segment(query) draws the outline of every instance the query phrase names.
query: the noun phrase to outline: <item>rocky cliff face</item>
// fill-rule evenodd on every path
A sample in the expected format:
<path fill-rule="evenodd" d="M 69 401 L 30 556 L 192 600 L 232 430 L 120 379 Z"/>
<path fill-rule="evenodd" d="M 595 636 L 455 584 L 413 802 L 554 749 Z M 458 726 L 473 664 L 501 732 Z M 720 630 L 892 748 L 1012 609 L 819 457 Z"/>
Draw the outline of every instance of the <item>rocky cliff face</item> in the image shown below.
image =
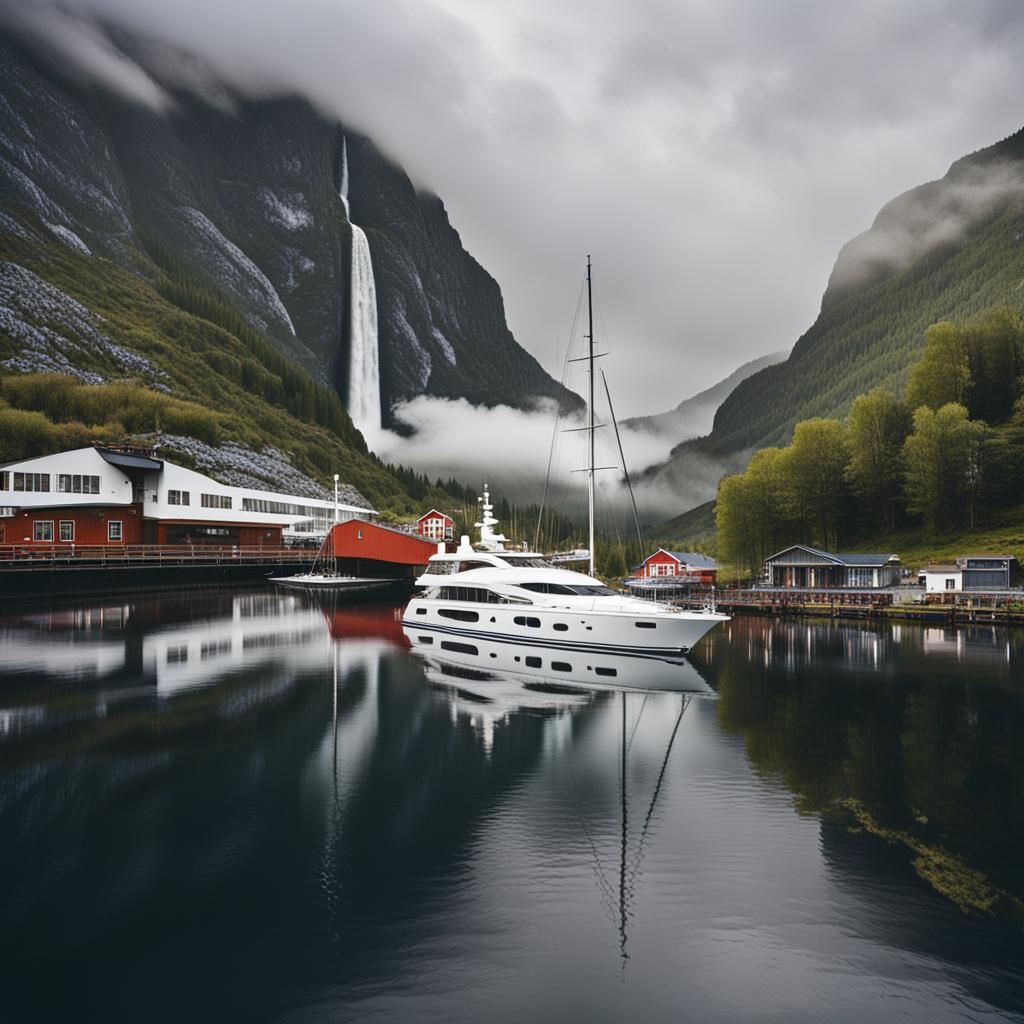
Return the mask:
<path fill-rule="evenodd" d="M 525 407 L 543 395 L 573 406 L 577 398 L 552 380 L 508 332 L 499 286 L 464 249 L 438 197 L 417 192 L 403 170 L 384 158 L 369 140 L 323 118 L 303 99 L 246 102 L 208 79 L 202 95 L 181 85 L 175 70 L 184 56 L 135 48 L 133 54 L 174 99 L 174 107 L 160 112 L 66 77 L 53 60 L 9 34 L 0 41 L 0 230 L 45 230 L 71 248 L 154 278 L 161 269 L 202 283 L 234 303 L 251 326 L 319 380 L 347 395 L 351 288 L 351 227 L 339 194 L 343 139 L 347 151 L 350 217 L 366 231 L 376 280 L 382 414 L 387 424 L 394 402 L 424 394 Z"/>

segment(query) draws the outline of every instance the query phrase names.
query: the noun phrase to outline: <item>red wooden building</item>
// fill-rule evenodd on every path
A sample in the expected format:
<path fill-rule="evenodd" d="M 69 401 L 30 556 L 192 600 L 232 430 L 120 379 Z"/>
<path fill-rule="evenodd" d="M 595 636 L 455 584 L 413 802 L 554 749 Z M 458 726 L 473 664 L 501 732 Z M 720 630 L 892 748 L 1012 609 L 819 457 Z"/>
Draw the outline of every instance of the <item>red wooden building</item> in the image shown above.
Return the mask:
<path fill-rule="evenodd" d="M 714 560 L 706 556 L 692 552 L 668 551 L 664 549 L 659 549 L 642 562 L 635 574 L 637 578 L 647 579 L 673 577 L 685 577 L 687 582 L 704 585 L 715 585 L 718 567 Z"/>
<path fill-rule="evenodd" d="M 436 541 L 454 541 L 454 522 L 453 518 L 435 509 L 431 509 L 416 521 L 416 530 L 419 535 L 425 538 Z"/>
<path fill-rule="evenodd" d="M 401 577 L 414 578 L 423 572 L 430 556 L 437 552 L 438 544 L 405 532 L 361 519 L 354 519 L 332 527 L 325 543 L 325 554 L 337 558 L 341 572 L 367 577 Z"/>

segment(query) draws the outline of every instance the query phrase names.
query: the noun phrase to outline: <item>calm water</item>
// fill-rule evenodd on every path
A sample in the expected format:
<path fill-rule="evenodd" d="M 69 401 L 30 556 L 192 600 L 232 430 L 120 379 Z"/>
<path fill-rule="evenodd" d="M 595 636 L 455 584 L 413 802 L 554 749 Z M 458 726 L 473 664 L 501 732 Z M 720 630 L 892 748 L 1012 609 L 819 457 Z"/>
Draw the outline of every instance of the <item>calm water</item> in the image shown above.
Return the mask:
<path fill-rule="evenodd" d="M 959 1021 L 1024 1020 L 1024 633 L 861 626 L 737 619 L 706 640 L 687 666 L 664 669 L 668 693 L 593 689 L 574 680 L 506 676 L 422 660 L 407 650 L 391 607 L 326 610 L 290 594 L 209 592 L 0 612 L 0 1020 L 84 1021 Z"/>

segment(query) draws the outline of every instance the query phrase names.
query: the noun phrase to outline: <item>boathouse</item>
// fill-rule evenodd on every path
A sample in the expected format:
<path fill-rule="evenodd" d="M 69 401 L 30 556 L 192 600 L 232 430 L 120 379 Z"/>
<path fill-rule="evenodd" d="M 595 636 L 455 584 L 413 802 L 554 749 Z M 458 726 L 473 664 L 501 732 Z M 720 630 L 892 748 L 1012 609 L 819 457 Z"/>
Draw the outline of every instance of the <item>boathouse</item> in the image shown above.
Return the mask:
<path fill-rule="evenodd" d="M 764 585 L 778 588 L 831 589 L 874 589 L 892 586 L 898 582 L 900 571 L 899 557 L 894 554 L 830 553 L 802 545 L 795 545 L 771 555 L 764 563 Z"/>
<path fill-rule="evenodd" d="M 324 545 L 325 555 L 336 558 L 339 571 L 345 574 L 368 577 L 402 578 L 410 582 L 425 571 L 429 559 L 443 544 L 421 538 L 406 531 L 361 519 L 352 519 L 332 527 Z"/>
<path fill-rule="evenodd" d="M 454 519 L 436 509 L 432 509 L 416 520 L 416 532 L 424 538 L 435 541 L 454 541 Z"/>
<path fill-rule="evenodd" d="M 279 547 L 283 543 L 321 542 L 334 522 L 376 514 L 354 489 L 344 488 L 344 502 L 223 484 L 206 475 L 161 459 L 155 449 L 98 445 L 11 463 L 0 467 L 0 545 L 61 547 L 151 545 L 187 545 Z"/>

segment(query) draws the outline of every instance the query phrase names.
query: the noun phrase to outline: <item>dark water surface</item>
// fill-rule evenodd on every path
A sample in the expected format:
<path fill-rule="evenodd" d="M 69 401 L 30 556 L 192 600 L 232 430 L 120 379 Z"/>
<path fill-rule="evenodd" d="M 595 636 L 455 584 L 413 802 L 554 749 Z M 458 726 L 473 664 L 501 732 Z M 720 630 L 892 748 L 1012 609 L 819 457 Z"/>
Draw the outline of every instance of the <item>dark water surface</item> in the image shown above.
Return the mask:
<path fill-rule="evenodd" d="M 555 683 L 424 661 L 407 651 L 392 607 L 324 609 L 297 595 L 208 592 L 0 612 L 0 1021 L 125 1021 L 986 1021 L 1024 1018 L 1024 633 L 888 625 L 876 628 L 760 618 L 737 619 L 710 636 L 682 669 L 664 668 L 675 693 L 595 689 L 577 683 L 586 666 Z"/>

